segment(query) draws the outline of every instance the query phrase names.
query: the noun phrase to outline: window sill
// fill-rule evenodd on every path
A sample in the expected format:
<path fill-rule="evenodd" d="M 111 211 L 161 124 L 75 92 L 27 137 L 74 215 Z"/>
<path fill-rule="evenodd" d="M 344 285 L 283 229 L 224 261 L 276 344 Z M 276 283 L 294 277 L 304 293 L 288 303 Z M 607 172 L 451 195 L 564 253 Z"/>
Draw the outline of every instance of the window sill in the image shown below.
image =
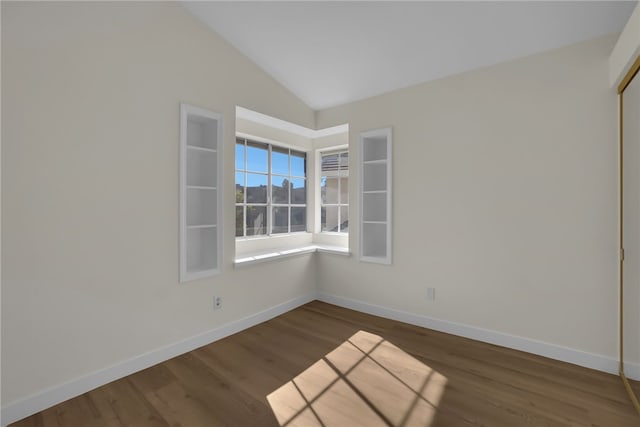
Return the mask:
<path fill-rule="evenodd" d="M 335 255 L 350 256 L 351 254 L 348 248 L 339 246 L 326 245 L 322 244 L 318 244 L 314 246 L 316 247 L 316 252 L 320 253 L 335 254 Z"/>
<path fill-rule="evenodd" d="M 234 268 L 242 267 L 263 262 L 278 260 L 285 258 L 307 254 L 311 254 L 317 252 L 345 256 L 350 256 L 351 254 L 348 249 L 344 247 L 325 245 L 310 245 L 306 246 L 290 248 L 262 253 L 258 253 L 250 255 L 243 255 L 242 257 L 234 259 Z"/>
<path fill-rule="evenodd" d="M 235 237 L 236 242 L 243 242 L 247 241 L 249 242 L 254 241 L 267 240 L 284 239 L 288 237 L 305 236 L 310 236 L 313 234 L 305 231 L 299 231 L 301 232 L 282 233 L 267 235 L 246 236 L 240 237 Z"/>

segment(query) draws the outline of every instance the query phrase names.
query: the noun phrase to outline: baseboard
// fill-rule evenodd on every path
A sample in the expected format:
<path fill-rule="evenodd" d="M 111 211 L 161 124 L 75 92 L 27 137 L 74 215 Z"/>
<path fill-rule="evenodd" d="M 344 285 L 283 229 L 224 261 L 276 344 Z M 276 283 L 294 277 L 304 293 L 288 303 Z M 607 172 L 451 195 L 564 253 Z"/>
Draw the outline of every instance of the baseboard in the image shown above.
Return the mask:
<path fill-rule="evenodd" d="M 62 402 L 87 392 L 108 383 L 149 367 L 236 333 L 273 318 L 316 299 L 316 293 L 311 293 L 274 306 L 255 314 L 226 324 L 206 332 L 133 358 L 76 379 L 50 388 L 26 398 L 8 404 L 2 408 L 1 423 L 3 427 L 7 425 Z"/>
<path fill-rule="evenodd" d="M 618 371 L 618 361 L 614 358 L 548 343 L 464 324 L 441 320 L 422 315 L 384 307 L 335 295 L 324 294 L 320 293 L 316 299 L 324 302 L 350 309 L 427 328 L 463 337 L 522 351 L 589 368 L 617 375 Z M 626 373 L 628 378 L 640 379 L 640 365 L 636 364 L 627 366 Z"/>
<path fill-rule="evenodd" d="M 635 381 L 640 381 L 640 364 L 638 363 L 630 363 L 626 362 L 624 367 L 625 375 L 628 379 L 637 380 Z"/>

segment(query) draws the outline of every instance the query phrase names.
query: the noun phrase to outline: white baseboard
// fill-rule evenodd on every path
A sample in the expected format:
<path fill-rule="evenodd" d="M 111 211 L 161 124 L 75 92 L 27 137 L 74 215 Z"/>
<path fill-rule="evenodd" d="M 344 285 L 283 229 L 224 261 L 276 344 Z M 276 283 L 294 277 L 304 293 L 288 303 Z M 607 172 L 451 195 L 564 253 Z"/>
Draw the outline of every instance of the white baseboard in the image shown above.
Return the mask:
<path fill-rule="evenodd" d="M 317 299 L 324 302 L 346 308 L 443 332 L 538 355 L 617 375 L 618 371 L 618 361 L 613 358 L 544 342 L 468 325 L 437 319 L 422 315 L 384 307 L 356 300 L 328 294 L 319 294 Z M 640 364 L 628 364 L 625 369 L 627 377 L 633 379 L 640 379 Z"/>
<path fill-rule="evenodd" d="M 626 361 L 624 369 L 626 378 L 633 379 L 633 380 L 640 381 L 640 364 L 636 363 L 627 363 Z"/>
<path fill-rule="evenodd" d="M 247 317 L 231 322 L 209 331 L 152 351 L 76 379 L 50 388 L 26 398 L 8 404 L 2 407 L 1 416 L 2 427 L 108 383 L 208 344 L 266 321 L 316 299 L 315 293 L 311 293 L 271 307 Z"/>

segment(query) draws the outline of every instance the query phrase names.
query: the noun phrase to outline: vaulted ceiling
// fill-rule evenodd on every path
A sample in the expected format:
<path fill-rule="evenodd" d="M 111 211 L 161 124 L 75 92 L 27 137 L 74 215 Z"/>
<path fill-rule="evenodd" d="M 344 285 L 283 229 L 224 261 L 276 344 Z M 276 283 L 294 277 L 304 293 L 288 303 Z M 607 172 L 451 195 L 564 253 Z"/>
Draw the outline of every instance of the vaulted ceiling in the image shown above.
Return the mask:
<path fill-rule="evenodd" d="M 637 1 L 565 1 L 459 2 L 455 1 L 405 2 L 262 2 L 191 2 L 183 4 L 189 11 L 314 109 L 321 109 L 354 101 L 431 80 L 582 41 L 622 30 Z"/>

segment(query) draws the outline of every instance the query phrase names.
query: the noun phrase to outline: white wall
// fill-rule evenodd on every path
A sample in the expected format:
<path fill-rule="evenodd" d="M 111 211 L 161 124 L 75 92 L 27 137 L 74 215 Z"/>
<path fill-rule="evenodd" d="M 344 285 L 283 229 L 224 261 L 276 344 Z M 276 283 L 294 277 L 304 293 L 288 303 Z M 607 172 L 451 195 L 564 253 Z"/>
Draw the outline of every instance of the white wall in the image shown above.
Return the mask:
<path fill-rule="evenodd" d="M 640 3 L 638 3 L 618 39 L 614 48 L 611 53 L 609 61 L 609 69 L 610 86 L 617 87 L 628 71 L 633 63 L 640 55 Z"/>
<path fill-rule="evenodd" d="M 2 3 L 2 230 L 2 405 L 10 404 L 44 390 L 255 313 L 315 290 L 314 260 L 308 255 L 236 270 L 231 266 L 234 255 L 234 223 L 227 221 L 224 239 L 224 274 L 184 284 L 178 284 L 178 139 L 179 103 L 183 101 L 223 113 L 225 146 L 225 218 L 234 218 L 234 182 L 233 177 L 235 106 L 239 104 L 313 129 L 315 113 L 176 4 L 154 3 Z M 212 295 L 223 296 L 223 309 L 212 311 Z"/>
<path fill-rule="evenodd" d="M 360 263 L 357 256 L 358 227 L 350 227 L 350 247 L 356 256 L 349 258 L 318 256 L 319 292 L 329 295 L 549 343 L 616 359 L 617 290 L 616 211 L 616 94 L 609 88 L 608 58 L 616 38 L 610 36 L 421 85 L 317 113 L 318 128 L 348 121 L 350 127 L 351 161 L 357 165 L 359 132 L 392 125 L 394 141 L 393 211 L 393 266 Z M 359 218 L 358 197 L 351 197 L 351 218 Z M 436 301 L 426 300 L 426 287 L 436 287 Z M 350 192 L 357 195 L 357 174 L 352 174 Z"/>

